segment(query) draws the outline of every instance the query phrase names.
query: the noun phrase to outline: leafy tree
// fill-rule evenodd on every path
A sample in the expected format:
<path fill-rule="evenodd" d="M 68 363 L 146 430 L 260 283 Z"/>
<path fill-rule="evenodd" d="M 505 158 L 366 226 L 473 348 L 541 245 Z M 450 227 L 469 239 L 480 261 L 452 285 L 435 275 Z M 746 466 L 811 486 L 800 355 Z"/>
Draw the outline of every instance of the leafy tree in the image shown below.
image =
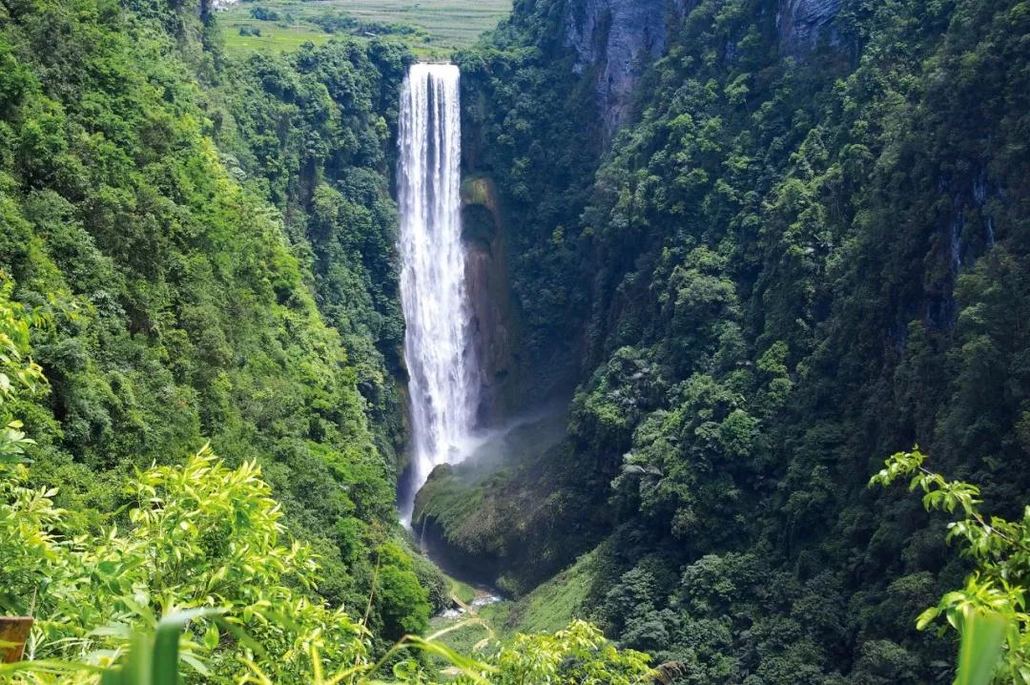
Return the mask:
<path fill-rule="evenodd" d="M 958 540 L 963 546 L 962 553 L 973 560 L 975 567 L 967 578 L 963 588 L 946 593 L 937 605 L 926 610 L 918 618 L 917 627 L 924 630 L 939 617 L 945 618 L 947 625 L 966 634 L 976 630 L 973 615 L 990 615 L 1007 628 L 1004 641 L 1005 651 L 1003 666 L 994 675 L 994 682 L 1030 683 L 1030 673 L 1027 669 L 1030 640 L 1027 635 L 1030 618 L 1025 610 L 1027 584 L 1030 580 L 1030 507 L 1024 508 L 1022 519 L 1013 522 L 998 516 L 987 516 L 981 510 L 980 487 L 959 481 L 949 481 L 924 466 L 926 457 L 917 449 L 911 452 L 896 453 L 887 460 L 886 467 L 873 477 L 869 484 L 886 486 L 900 479 L 910 478 L 909 489 L 923 491 L 923 505 L 929 511 L 941 511 L 961 517 L 948 525 L 948 540 Z M 960 673 L 960 682 L 967 682 L 972 676 Z M 994 671 L 993 664 L 987 663 L 986 675 Z M 986 623 L 982 630 L 991 631 L 990 623 Z"/>
<path fill-rule="evenodd" d="M 30 316 L 49 323 L 31 330 L 34 358 L 49 378 L 50 394 L 23 395 L 3 407 L 7 439 L 12 451 L 23 432 L 36 441 L 24 487 L 51 494 L 69 536 L 127 527 L 128 485 L 136 469 L 177 464 L 208 439 L 230 467 L 256 462 L 284 511 L 284 536 L 308 544 L 323 560 L 320 594 L 335 605 L 363 606 L 372 593 L 377 547 L 401 539 L 393 503 L 400 425 L 399 396 L 381 350 L 392 349 L 400 334 L 391 255 L 393 211 L 386 192 L 387 100 L 393 106 L 405 55 L 400 47 L 341 45 L 266 69 L 238 66 L 247 76 L 235 81 L 209 35 L 212 18 L 176 2 L 46 1 L 5 5 L 0 22 L 4 101 L 0 121 L 0 266 L 16 282 L 5 290 Z M 317 279 L 295 228 L 295 200 L 308 199 L 306 169 L 323 159 L 344 198 L 330 224 L 341 236 L 319 271 L 345 274 L 331 304 L 324 304 Z M 249 118 L 232 118 L 251 83 L 274 92 L 277 75 L 297 117 L 284 152 L 276 137 L 281 117 L 250 144 L 234 147 L 231 132 L 250 133 Z M 421 621 L 427 609 L 418 602 L 401 607 L 379 592 L 368 619 L 374 634 L 385 629 L 379 601 L 389 605 L 394 622 Z M 266 151 L 284 190 L 260 182 L 261 168 L 251 161 Z M 353 104 L 345 119 L 332 96 Z M 266 113 L 252 97 L 256 119 Z M 384 287 L 371 286 L 371 269 Z"/>
<path fill-rule="evenodd" d="M 666 53 L 646 67 L 627 122 L 611 141 L 581 119 L 603 120 L 596 97 L 599 73 L 567 42 L 569 25 L 581 19 L 577 2 L 524 2 L 481 46 L 462 54 L 470 171 L 494 178 L 503 196 L 506 227 L 515 253 L 510 264 L 528 341 L 526 374 L 577 379 L 566 444 L 495 477 L 491 510 L 535 492 L 534 501 L 580 503 L 576 521 L 560 513 L 526 529 L 527 545 L 598 551 L 602 558 L 586 604 L 618 641 L 669 635 L 658 656 L 689 664 L 696 682 L 932 682 L 948 680 L 949 645 L 938 636 L 910 629 L 918 607 L 965 575 L 968 561 L 949 554 L 918 505 L 865 489 L 871 457 L 917 441 L 931 449 L 942 469 L 979 484 L 1004 520 L 1019 520 L 1027 500 L 1025 362 L 1027 155 L 1026 3 L 1019 0 L 878 3 L 844 0 L 819 42 L 794 46 L 777 0 L 700 1 L 669 19 Z M 735 612 L 714 601 L 685 601 L 677 578 L 711 560 L 759 553 L 768 583 L 736 582 Z M 637 614 L 617 609 L 643 571 L 653 580 Z M 465 515 L 436 520 L 460 548 L 475 507 Z M 531 586 L 532 572 L 516 569 L 514 587 Z"/>

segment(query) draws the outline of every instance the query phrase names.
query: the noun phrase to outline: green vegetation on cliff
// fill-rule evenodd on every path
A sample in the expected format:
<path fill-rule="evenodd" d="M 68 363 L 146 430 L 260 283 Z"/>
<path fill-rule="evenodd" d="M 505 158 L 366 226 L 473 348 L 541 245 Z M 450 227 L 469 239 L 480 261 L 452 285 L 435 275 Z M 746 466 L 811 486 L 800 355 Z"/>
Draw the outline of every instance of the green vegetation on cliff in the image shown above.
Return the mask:
<path fill-rule="evenodd" d="M 406 548 L 396 517 L 394 486 L 402 429 L 396 379 L 402 326 L 396 300 L 395 216 L 388 192 L 398 87 L 409 55 L 396 45 L 340 41 L 287 56 L 225 61 L 207 2 L 196 8 L 161 1 L 20 0 L 0 5 L 0 445 L 0 614 L 35 617 L 22 662 L 0 666 L 4 682 L 146 682 L 148 633 L 160 625 L 159 649 L 184 628 L 178 663 L 154 662 L 155 681 L 233 683 L 347 682 L 451 682 L 456 672 L 467 682 L 638 682 L 649 677 L 648 656 L 616 648 L 589 624 L 575 623 L 556 635 L 520 636 L 468 658 L 421 639 L 432 609 L 448 601 L 440 573 Z M 455 670 L 442 672 L 425 655 L 443 655 Z"/>
<path fill-rule="evenodd" d="M 942 544 L 936 517 L 924 514 L 911 499 L 865 487 L 883 456 L 919 442 L 933 457 L 933 468 L 982 484 L 985 498 L 1003 516 L 1020 512 L 1030 493 L 1026 428 L 1030 399 L 1027 369 L 1028 233 L 1028 4 L 1017 0 L 882 3 L 844 0 L 821 42 L 792 46 L 773 0 L 700 0 L 674 20 L 667 52 L 642 75 L 631 119 L 607 149 L 596 126 L 595 65 L 573 74 L 576 57 L 562 40 L 583 2 L 526 0 L 485 45 L 462 54 L 470 131 L 483 139 L 470 158 L 471 172 L 493 177 L 511 215 L 513 289 L 525 316 L 534 363 L 572 344 L 581 385 L 572 406 L 569 440 L 546 473 L 495 485 L 497 496 L 534 487 L 536 501 L 574 501 L 581 514 L 526 526 L 518 506 L 503 544 L 562 550 L 548 574 L 603 540 L 585 607 L 619 643 L 689 664 L 688 683 L 905 683 L 950 681 L 949 642 L 914 628 L 917 615 L 947 589 L 959 585 L 970 564 Z M 542 568 L 512 569 L 514 587 L 533 587 Z"/>
<path fill-rule="evenodd" d="M 30 485 L 57 489 L 55 505 L 67 511 L 67 532 L 86 534 L 123 523 L 130 496 L 124 486 L 137 468 L 179 463 L 209 441 L 229 465 L 257 461 L 285 513 L 287 535 L 307 542 L 323 558 L 318 591 L 331 603 L 362 607 L 390 569 L 419 593 L 376 591 L 370 626 L 388 641 L 425 622 L 430 608 L 405 552 L 393 558 L 376 551 L 399 535 L 393 501 L 398 412 L 384 353 L 396 346 L 401 327 L 392 292 L 392 212 L 387 193 L 388 126 L 380 103 L 393 100 L 404 56 L 386 48 L 337 45 L 291 62 L 259 59 L 233 67 L 240 75 L 218 87 L 225 73 L 204 18 L 164 2 L 42 1 L 4 3 L 0 18 L 0 267 L 14 285 L 13 297 L 48 324 L 33 330 L 33 354 L 51 382 L 49 395 L 19 398 L 9 410 L 34 440 Z M 311 256 L 313 243 L 324 256 L 321 264 Z M 350 105 L 340 112 L 332 96 Z M 32 591 L 18 605 L 31 606 Z"/>

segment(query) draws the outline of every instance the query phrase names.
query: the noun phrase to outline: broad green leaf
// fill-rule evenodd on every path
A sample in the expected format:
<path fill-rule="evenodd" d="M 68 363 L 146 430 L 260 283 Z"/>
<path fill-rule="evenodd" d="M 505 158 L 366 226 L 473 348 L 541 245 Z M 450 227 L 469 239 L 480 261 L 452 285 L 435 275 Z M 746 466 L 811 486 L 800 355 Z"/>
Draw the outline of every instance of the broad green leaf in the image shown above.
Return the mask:
<path fill-rule="evenodd" d="M 1004 637 L 1008 624 L 1004 617 L 995 613 L 985 613 L 972 609 L 966 609 L 962 621 L 962 633 L 957 674 L 955 685 L 986 685 L 991 682 L 994 671 L 1000 657 Z"/>

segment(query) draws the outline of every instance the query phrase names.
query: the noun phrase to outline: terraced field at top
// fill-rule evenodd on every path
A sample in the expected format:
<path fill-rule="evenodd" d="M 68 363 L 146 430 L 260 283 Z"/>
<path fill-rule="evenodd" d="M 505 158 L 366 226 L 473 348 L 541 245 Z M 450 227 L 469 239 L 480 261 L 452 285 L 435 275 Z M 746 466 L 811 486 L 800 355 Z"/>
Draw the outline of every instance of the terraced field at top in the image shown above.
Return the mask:
<path fill-rule="evenodd" d="M 252 2 L 237 2 L 219 11 L 219 21 L 225 40 L 226 49 L 231 53 L 254 51 L 277 52 L 295 50 L 308 41 L 318 44 L 328 41 L 334 34 L 403 41 L 424 57 L 444 56 L 455 49 L 472 45 L 481 33 L 491 29 L 511 11 L 512 0 L 259 0 Z M 344 27 L 341 22 L 331 30 L 326 30 L 327 18 L 349 17 L 355 21 L 354 25 Z"/>

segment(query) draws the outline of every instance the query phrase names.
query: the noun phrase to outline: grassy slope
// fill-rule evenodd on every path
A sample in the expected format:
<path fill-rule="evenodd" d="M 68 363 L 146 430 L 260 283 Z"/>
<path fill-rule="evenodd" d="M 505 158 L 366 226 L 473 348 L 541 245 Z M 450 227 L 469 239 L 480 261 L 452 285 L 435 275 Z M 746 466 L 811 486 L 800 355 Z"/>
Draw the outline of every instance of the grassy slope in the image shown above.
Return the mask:
<path fill-rule="evenodd" d="M 563 629 L 575 618 L 588 618 L 585 603 L 592 586 L 596 556 L 593 551 L 579 558 L 574 565 L 552 578 L 518 601 L 507 605 L 508 612 L 499 628 L 503 633 L 518 632 L 528 633 L 551 632 Z"/>
<path fill-rule="evenodd" d="M 565 628 L 573 619 L 589 619 L 586 601 L 594 582 L 597 559 L 596 550 L 579 557 L 576 563 L 517 601 L 507 601 L 471 609 L 470 615 L 457 618 L 435 617 L 432 621 L 430 633 L 455 628 L 443 637 L 444 642 L 463 653 L 473 652 L 478 643 L 492 634 L 503 639 L 518 633 L 554 632 Z M 456 582 L 455 591 L 461 585 Z M 458 597 L 466 603 L 466 598 Z M 478 618 L 484 625 L 477 623 Z"/>
<path fill-rule="evenodd" d="M 408 36 L 389 36 L 388 39 L 405 42 L 423 57 L 443 56 L 455 49 L 471 46 L 482 32 L 492 29 L 511 9 L 512 0 L 423 0 L 416 2 L 409 0 L 264 0 L 260 2 L 239 3 L 220 12 L 220 22 L 227 50 L 235 53 L 251 51 L 278 52 L 293 50 L 308 41 L 318 44 L 326 42 L 333 36 L 311 21 L 321 15 L 345 13 L 361 21 L 409 25 L 422 30 L 419 34 Z M 260 21 L 252 18 L 250 11 L 259 5 L 283 16 L 290 15 L 293 21 Z M 246 27 L 260 29 L 262 36 L 241 36 L 240 29 Z"/>

